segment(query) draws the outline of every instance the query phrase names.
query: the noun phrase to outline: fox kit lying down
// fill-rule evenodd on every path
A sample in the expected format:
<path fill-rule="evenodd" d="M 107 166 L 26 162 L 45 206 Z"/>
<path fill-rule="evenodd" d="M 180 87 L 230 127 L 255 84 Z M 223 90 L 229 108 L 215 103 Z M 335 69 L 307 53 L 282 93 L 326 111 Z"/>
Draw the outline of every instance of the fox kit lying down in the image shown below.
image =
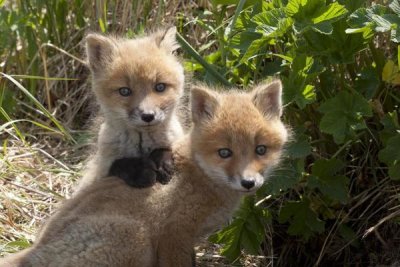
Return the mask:
<path fill-rule="evenodd" d="M 281 82 L 275 81 L 257 87 L 250 93 L 231 91 L 224 93 L 217 93 L 204 88 L 196 88 L 192 90 L 192 116 L 194 124 L 191 132 L 173 145 L 172 151 L 175 162 L 176 171 L 170 183 L 162 186 L 158 184 L 144 189 L 139 189 L 127 186 L 123 180 L 112 176 L 99 180 L 78 193 L 76 197 L 67 201 L 50 220 L 32 248 L 2 260 L 0 266 L 169 266 L 173 267 L 190 266 L 192 262 L 191 255 L 194 244 L 199 238 L 215 230 L 226 222 L 237 207 L 243 195 L 254 193 L 264 182 L 263 174 L 269 171 L 278 163 L 283 146 L 287 138 L 287 131 L 280 120 L 281 112 Z M 120 160 L 114 164 L 126 164 Z"/>
<path fill-rule="evenodd" d="M 143 157 L 157 147 L 170 147 L 172 142 L 184 134 L 175 112 L 178 101 L 183 93 L 184 77 L 183 68 L 172 52 L 178 48 L 176 41 L 176 28 L 172 27 L 164 31 L 159 31 L 152 34 L 134 39 L 118 39 L 97 34 L 89 34 L 86 38 L 86 45 L 89 65 L 92 75 L 93 89 L 104 117 L 104 121 L 100 128 L 96 153 L 89 163 L 85 174 L 78 187 L 78 191 L 96 179 L 106 177 L 112 162 L 116 159 L 127 157 Z M 144 180 L 139 182 L 138 186 L 147 186 L 149 181 Z"/>

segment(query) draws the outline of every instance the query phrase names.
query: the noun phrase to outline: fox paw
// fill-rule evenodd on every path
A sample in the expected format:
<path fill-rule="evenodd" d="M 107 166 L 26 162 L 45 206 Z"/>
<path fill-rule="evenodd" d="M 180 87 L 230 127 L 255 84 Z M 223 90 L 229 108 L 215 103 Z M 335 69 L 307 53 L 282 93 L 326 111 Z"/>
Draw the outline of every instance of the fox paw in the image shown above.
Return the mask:
<path fill-rule="evenodd" d="M 123 158 L 114 161 L 110 169 L 109 174 L 111 176 L 116 176 L 124 180 L 128 185 L 133 187 L 142 188 L 149 187 L 155 184 L 157 180 L 157 174 L 156 167 L 155 163 L 151 160 L 147 158 Z"/>
<path fill-rule="evenodd" d="M 149 156 L 150 159 L 155 163 L 157 175 L 156 180 L 162 184 L 167 184 L 171 179 L 174 172 L 174 168 L 173 155 L 171 150 L 163 148 L 159 148 L 161 149 L 157 149 L 153 150 Z"/>

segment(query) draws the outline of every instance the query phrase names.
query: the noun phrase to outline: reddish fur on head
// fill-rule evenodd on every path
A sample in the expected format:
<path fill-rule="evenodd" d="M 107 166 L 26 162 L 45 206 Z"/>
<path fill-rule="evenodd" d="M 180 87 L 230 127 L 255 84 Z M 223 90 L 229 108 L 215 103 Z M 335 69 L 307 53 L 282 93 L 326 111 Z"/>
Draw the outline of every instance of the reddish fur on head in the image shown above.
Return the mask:
<path fill-rule="evenodd" d="M 192 135 L 192 152 L 197 163 L 204 172 L 219 183 L 227 184 L 236 190 L 243 191 L 253 191 L 261 186 L 263 182 L 263 174 L 278 163 L 283 146 L 287 140 L 288 133 L 280 118 L 282 113 L 281 94 L 281 82 L 276 80 L 270 83 L 265 83 L 258 86 L 249 93 L 242 93 L 230 90 L 223 93 L 213 92 L 202 86 L 192 89 L 192 113 L 194 124 Z M 231 157 L 222 158 L 218 151 L 226 148 L 233 152 Z M 257 155 L 256 148 L 261 145 L 267 148 L 265 155 Z M 253 181 L 255 186 L 248 189 L 243 186 L 243 181 Z"/>
<path fill-rule="evenodd" d="M 106 116 L 116 121 L 120 121 L 132 127 L 148 126 L 149 124 L 142 121 L 140 116 L 144 113 L 152 113 L 156 117 L 149 125 L 161 123 L 168 119 L 183 91 L 184 76 L 183 68 L 172 52 L 178 48 L 175 37 L 177 28 L 173 27 L 166 30 L 159 31 L 152 34 L 134 39 L 118 39 L 98 34 L 89 34 L 86 38 L 86 44 L 89 66 L 93 76 L 93 88 L 96 96 Z M 129 88 L 132 92 L 130 96 L 122 96 L 118 90 L 124 87 Z M 166 84 L 166 90 L 161 93 L 156 91 L 155 86 L 159 83 Z"/>

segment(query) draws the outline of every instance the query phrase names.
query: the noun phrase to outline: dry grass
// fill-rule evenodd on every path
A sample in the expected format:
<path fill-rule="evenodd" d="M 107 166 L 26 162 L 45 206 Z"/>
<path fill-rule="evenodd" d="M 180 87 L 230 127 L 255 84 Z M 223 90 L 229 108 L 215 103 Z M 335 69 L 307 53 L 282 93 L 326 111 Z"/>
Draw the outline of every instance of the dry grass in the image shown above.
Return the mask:
<path fill-rule="evenodd" d="M 61 142 L 54 142 L 54 140 L 39 140 L 31 144 L 22 142 L 15 138 L 8 138 L 7 143 L 0 150 L 1 165 L 0 170 L 0 255 L 2 256 L 6 253 L 17 251 L 27 246 L 33 241 L 38 229 L 45 219 L 54 211 L 56 204 L 71 194 L 74 182 L 79 176 L 79 169 L 81 169 L 83 157 L 74 155 L 72 147 Z M 71 162 L 81 162 L 77 164 L 71 164 Z"/>

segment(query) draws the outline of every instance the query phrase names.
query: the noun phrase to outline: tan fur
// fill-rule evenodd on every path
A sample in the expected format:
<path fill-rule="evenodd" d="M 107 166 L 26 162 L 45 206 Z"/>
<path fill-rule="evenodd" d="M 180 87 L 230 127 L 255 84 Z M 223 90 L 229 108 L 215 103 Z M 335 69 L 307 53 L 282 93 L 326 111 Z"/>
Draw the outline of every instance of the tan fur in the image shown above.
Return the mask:
<path fill-rule="evenodd" d="M 136 266 L 144 267 L 153 266 L 185 267 L 191 265 L 191 256 L 192 248 L 197 240 L 226 223 L 238 205 L 243 195 L 254 193 L 262 184 L 256 182 L 254 187 L 248 190 L 239 186 L 241 179 L 258 179 L 257 174 L 272 168 L 277 164 L 284 144 L 287 138 L 287 131 L 279 119 L 279 107 L 261 106 L 255 108 L 260 95 L 257 91 L 250 93 L 232 91 L 228 93 L 216 93 L 206 89 L 196 88 L 192 90 L 192 109 L 194 125 L 191 132 L 174 145 L 173 149 L 177 171 L 169 184 L 165 185 L 157 184 L 151 188 L 138 189 L 127 186 L 122 180 L 115 177 L 107 177 L 96 182 L 79 192 L 75 198 L 68 200 L 60 210 L 52 217 L 32 248 L 14 256 L 11 260 L 6 259 L 0 262 L 0 266 Z M 268 90 L 271 94 L 271 98 L 280 99 L 280 83 L 276 81 L 271 84 L 265 85 L 263 91 Z M 228 159 L 221 159 L 218 155 L 219 148 L 230 148 L 234 155 Z M 255 145 L 266 144 L 269 151 L 263 156 L 255 155 Z M 277 114 L 265 114 L 265 110 L 272 110 Z"/>
<path fill-rule="evenodd" d="M 84 175 L 78 187 L 78 191 L 95 180 L 107 176 L 111 163 L 116 159 L 125 157 L 140 156 L 151 151 L 155 148 L 164 147 L 169 147 L 173 141 L 184 134 L 176 113 L 176 107 L 183 92 L 184 79 L 183 68 L 177 59 L 172 53 L 178 46 L 175 39 L 176 31 L 174 27 L 145 36 L 134 39 L 120 39 L 94 34 L 90 34 L 86 37 L 88 60 L 93 77 L 93 89 L 105 119 L 100 128 L 98 136 L 97 151 L 89 162 Z M 144 123 L 140 117 L 141 112 L 151 112 L 156 114 L 155 119 L 151 124 Z M 129 87 L 132 91 L 132 95 L 127 97 L 121 96 L 117 90 L 122 87 Z M 157 92 L 153 89 L 158 82 L 167 84 L 167 89 L 161 93 Z"/>

